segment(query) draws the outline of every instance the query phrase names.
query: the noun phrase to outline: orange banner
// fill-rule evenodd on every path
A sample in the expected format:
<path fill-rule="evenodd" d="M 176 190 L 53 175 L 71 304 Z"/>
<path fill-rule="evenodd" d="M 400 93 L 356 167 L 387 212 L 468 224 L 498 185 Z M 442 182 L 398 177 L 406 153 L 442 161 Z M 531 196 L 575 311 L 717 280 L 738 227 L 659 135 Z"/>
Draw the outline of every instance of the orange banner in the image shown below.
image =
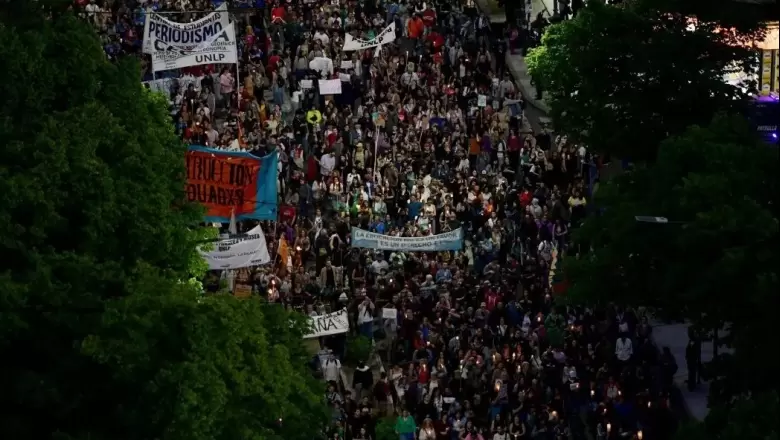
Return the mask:
<path fill-rule="evenodd" d="M 215 154 L 203 151 L 189 150 L 186 157 L 187 169 L 187 197 L 189 201 L 199 203 L 207 209 L 206 217 L 213 217 L 230 218 L 233 208 L 237 217 L 243 214 L 251 214 L 256 211 L 257 202 L 258 184 L 257 180 L 262 161 L 258 158 L 242 157 Z"/>

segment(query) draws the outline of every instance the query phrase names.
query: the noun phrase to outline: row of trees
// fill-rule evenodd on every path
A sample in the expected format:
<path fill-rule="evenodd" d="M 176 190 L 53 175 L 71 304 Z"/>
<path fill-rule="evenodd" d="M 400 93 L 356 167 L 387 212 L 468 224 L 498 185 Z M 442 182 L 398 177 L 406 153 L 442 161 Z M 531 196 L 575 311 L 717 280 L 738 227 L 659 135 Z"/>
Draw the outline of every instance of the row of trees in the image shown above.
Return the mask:
<path fill-rule="evenodd" d="M 6 258 L 0 269 L 0 416 L 0 438 L 77 440 L 126 439 L 212 440 L 217 439 L 314 439 L 329 417 L 322 387 L 307 370 L 308 356 L 302 345 L 303 321 L 281 309 L 252 300 L 239 301 L 231 297 L 201 297 L 188 281 L 205 271 L 195 247 L 205 232 L 196 228 L 203 213 L 184 201 L 184 148 L 172 129 L 166 99 L 148 92 L 139 82 L 140 66 L 133 58 L 110 64 L 92 27 L 66 10 L 71 2 L 41 1 L 0 2 L 0 139 L 0 251 Z"/>
<path fill-rule="evenodd" d="M 575 236 L 574 246 L 581 251 L 564 262 L 564 271 L 572 283 L 569 293 L 571 300 L 650 307 L 659 314 L 689 321 L 713 334 L 717 357 L 707 368 L 711 377 L 710 414 L 704 423 L 681 429 L 680 439 L 759 439 L 778 438 L 778 420 L 770 415 L 778 411 L 778 385 L 774 377 L 780 366 L 780 360 L 766 344 L 776 330 L 774 305 L 778 296 L 778 174 L 778 152 L 759 141 L 742 115 L 756 90 L 754 81 L 737 87 L 724 82 L 723 74 L 733 68 L 756 73 L 758 57 L 748 43 L 762 38 L 765 31 L 762 21 L 748 5 L 731 1 L 693 2 L 631 0 L 615 8 L 592 1 L 576 18 L 548 27 L 540 46 L 529 53 L 529 68 L 536 81 L 543 85 L 557 131 L 601 154 L 632 161 L 631 170 L 601 185 L 594 200 L 595 210 Z M 672 221 L 665 225 L 636 222 L 635 216 L 662 216 Z"/>

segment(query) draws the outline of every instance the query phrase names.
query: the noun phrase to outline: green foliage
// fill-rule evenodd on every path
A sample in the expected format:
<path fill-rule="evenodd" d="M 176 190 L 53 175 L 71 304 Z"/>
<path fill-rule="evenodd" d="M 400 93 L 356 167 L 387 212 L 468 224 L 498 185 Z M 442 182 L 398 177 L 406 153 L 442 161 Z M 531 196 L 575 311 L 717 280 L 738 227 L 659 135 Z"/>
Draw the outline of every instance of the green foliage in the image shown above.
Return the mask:
<path fill-rule="evenodd" d="M 258 299 L 241 300 L 230 296 L 214 296 L 200 299 L 187 290 L 164 296 L 137 294 L 112 304 L 104 315 L 101 329 L 84 342 L 84 352 L 112 372 L 109 392 L 114 400 L 123 403 L 112 424 L 125 438 L 156 438 L 163 432 L 166 438 L 185 439 L 311 439 L 327 421 L 323 385 L 306 369 L 307 355 L 301 343 L 304 324 L 300 317 L 277 306 L 267 305 Z M 297 323 L 291 330 L 290 319 Z"/>
<path fill-rule="evenodd" d="M 376 436 L 376 440 L 394 440 L 398 439 L 398 435 L 395 430 L 396 417 L 384 417 L 378 421 L 375 430 Z"/>
<path fill-rule="evenodd" d="M 738 118 L 717 119 L 707 128 L 694 127 L 681 136 L 671 138 L 661 145 L 656 164 L 643 165 L 602 185 L 594 201 L 603 212 L 587 219 L 573 239 L 585 249 L 592 248 L 592 252 L 564 260 L 563 268 L 573 283 L 569 293 L 573 301 L 607 302 L 650 307 L 691 320 L 704 329 L 727 329 L 721 343 L 735 349 L 736 356 L 723 355 L 710 368 L 717 379 L 711 389 L 713 402 L 725 402 L 747 390 L 757 391 L 776 386 L 773 376 L 779 366 L 776 356 L 763 356 L 762 340 L 774 332 L 773 313 L 767 306 L 775 301 L 778 289 L 777 268 L 778 225 L 776 204 L 778 165 L 776 152 L 754 139 L 745 122 Z M 635 215 L 658 216 L 685 223 L 660 225 L 636 222 Z"/>
<path fill-rule="evenodd" d="M 675 435 L 675 440 L 779 440 L 780 424 L 777 417 L 780 407 L 777 392 L 766 392 L 739 399 L 727 408 L 722 406 L 713 408 L 708 415 L 704 422 L 698 422 L 683 426 Z"/>
<path fill-rule="evenodd" d="M 362 335 L 352 335 L 348 337 L 347 342 L 346 362 L 354 365 L 361 361 L 367 362 L 371 353 L 372 347 L 372 340 Z"/>
<path fill-rule="evenodd" d="M 214 245 L 210 240 L 215 240 L 219 235 L 219 231 L 217 228 L 209 227 L 203 227 L 199 228 L 192 228 L 191 232 L 193 241 L 200 243 L 199 248 L 202 251 L 209 251 L 213 249 Z M 190 256 L 190 260 L 188 265 L 189 269 L 189 275 L 194 278 L 201 279 L 204 277 L 208 270 L 208 264 L 202 256 L 198 253 L 192 253 Z"/>
<path fill-rule="evenodd" d="M 304 369 L 307 358 L 300 341 L 305 324 L 298 318 L 291 328 L 288 314 L 280 309 L 263 308 L 257 301 L 240 301 L 230 297 L 201 298 L 186 281 L 205 270 L 195 248 L 209 231 L 196 229 L 202 217 L 200 208 L 186 203 L 184 195 L 184 147 L 174 134 L 164 98 L 146 91 L 139 82 L 139 66 L 132 58 L 110 64 L 90 26 L 64 10 L 72 2 L 44 1 L 0 3 L 0 94 L 0 135 L 4 141 L 0 169 L 0 248 L 7 259 L 0 272 L 0 388 L 4 402 L 0 418 L 0 438 L 81 440 L 124 439 L 311 439 L 324 420 L 321 390 Z"/>
<path fill-rule="evenodd" d="M 751 92 L 755 91 L 756 83 L 749 84 L 746 92 L 725 83 L 722 76 L 728 71 L 738 69 L 748 72 L 756 72 L 758 60 L 751 49 L 733 44 L 747 41 L 764 31 L 755 21 L 752 27 L 745 25 L 735 32 L 715 32 L 720 21 L 700 21 L 695 31 L 688 30 L 689 22 L 683 14 L 669 14 L 681 5 L 673 0 L 650 2 L 639 0 L 617 7 L 592 2 L 573 19 L 550 26 L 543 37 L 541 46 L 532 50 L 527 60 L 530 71 L 536 82 L 543 86 L 557 131 L 567 134 L 570 139 L 584 142 L 597 151 L 636 161 L 654 158 L 660 142 L 670 135 L 682 134 L 689 125 L 706 125 L 719 110 L 739 110 Z M 715 9 L 702 17 L 713 20 L 721 18 Z M 738 22 L 745 14 L 733 13 L 728 22 Z"/>

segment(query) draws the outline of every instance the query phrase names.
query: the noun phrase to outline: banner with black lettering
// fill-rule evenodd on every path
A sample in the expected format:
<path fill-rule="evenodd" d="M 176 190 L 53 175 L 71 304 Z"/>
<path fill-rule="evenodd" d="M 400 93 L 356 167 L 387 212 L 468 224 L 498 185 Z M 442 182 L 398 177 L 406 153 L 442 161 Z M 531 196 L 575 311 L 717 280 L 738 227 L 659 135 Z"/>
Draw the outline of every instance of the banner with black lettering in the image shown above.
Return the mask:
<path fill-rule="evenodd" d="M 275 220 L 277 216 L 277 197 L 278 151 L 262 157 L 258 157 L 246 152 L 233 152 L 198 146 L 190 146 L 186 155 L 187 182 L 186 195 L 188 201 L 201 204 L 205 209 L 205 221 L 212 222 L 229 223 L 232 215 L 238 220 L 250 219 L 257 220 Z"/>
<path fill-rule="evenodd" d="M 303 336 L 305 339 L 345 333 L 349 331 L 349 322 L 346 308 L 341 310 L 324 315 L 309 317 L 311 325 L 311 329 L 309 333 Z"/>
<path fill-rule="evenodd" d="M 244 235 L 236 238 L 227 238 L 215 243 L 212 250 L 207 252 L 200 251 L 202 256 L 206 261 L 210 270 L 223 270 L 238 269 L 266 264 L 271 261 L 263 231 L 260 226 L 257 226 Z"/>
<path fill-rule="evenodd" d="M 345 34 L 345 40 L 342 49 L 345 52 L 356 51 L 376 47 L 393 42 L 396 38 L 395 29 L 395 23 L 393 22 L 374 38 L 370 40 L 365 40 L 358 38 L 356 38 L 352 35 L 348 33 Z"/>
<path fill-rule="evenodd" d="M 222 64 L 237 63 L 237 46 L 234 26 L 229 21 L 229 15 L 224 7 L 220 7 L 217 11 L 198 21 L 187 23 L 179 23 L 173 22 L 151 12 L 147 14 L 144 29 L 143 52 L 151 54 L 154 71 L 168 70 L 191 66 L 217 63 Z"/>

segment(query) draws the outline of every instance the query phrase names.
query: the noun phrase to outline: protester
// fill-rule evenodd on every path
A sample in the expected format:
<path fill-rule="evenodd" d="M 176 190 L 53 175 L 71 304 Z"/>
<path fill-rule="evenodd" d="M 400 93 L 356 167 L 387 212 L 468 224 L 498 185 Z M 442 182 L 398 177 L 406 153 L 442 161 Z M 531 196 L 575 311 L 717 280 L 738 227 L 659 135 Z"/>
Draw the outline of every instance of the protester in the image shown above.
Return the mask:
<path fill-rule="evenodd" d="M 242 8 L 247 2 L 230 2 L 231 12 L 238 21 L 240 64 L 203 66 L 144 75 L 146 86 L 170 97 L 172 118 L 184 142 L 231 151 L 248 151 L 258 156 L 279 151 L 279 219 L 261 224 L 274 259 L 272 265 L 239 271 L 252 293 L 317 316 L 347 308 L 351 332 L 372 342 L 383 360 L 384 370 L 373 373 L 366 359 L 357 363 L 351 383 L 344 383 L 347 347 L 344 335 L 323 339 L 322 356 L 315 362 L 329 385 L 326 398 L 333 410 L 329 438 L 377 439 L 377 423 L 386 423 L 399 439 L 475 440 L 661 438 L 668 432 L 668 395 L 676 365 L 666 355 L 659 363 L 647 336 L 650 330 L 641 311 L 585 308 L 558 305 L 556 268 L 562 258 L 578 258 L 579 249 L 569 249 L 569 234 L 589 213 L 592 187 L 586 150 L 563 139 L 533 132 L 524 114 L 524 102 L 504 68 L 503 54 L 529 42 L 517 29 L 509 30 L 509 43 L 492 34 L 488 19 L 450 2 L 295 0 L 269 3 L 265 9 Z M 189 22 L 210 13 L 213 3 L 149 2 L 77 3 L 102 34 L 108 57 L 132 54 L 151 64 L 140 52 L 146 6 L 174 21 Z M 461 230 L 464 243 L 458 249 L 421 252 L 402 248 L 391 251 L 353 246 L 352 229 L 398 238 L 430 237 Z M 395 40 L 376 47 L 370 43 L 390 26 L 395 25 Z M 339 80 L 341 93 L 319 87 L 319 79 Z M 370 42 L 361 50 L 342 50 L 347 39 Z M 255 222 L 239 222 L 239 230 L 253 229 Z M 563 5 L 576 11 L 580 2 Z"/>

